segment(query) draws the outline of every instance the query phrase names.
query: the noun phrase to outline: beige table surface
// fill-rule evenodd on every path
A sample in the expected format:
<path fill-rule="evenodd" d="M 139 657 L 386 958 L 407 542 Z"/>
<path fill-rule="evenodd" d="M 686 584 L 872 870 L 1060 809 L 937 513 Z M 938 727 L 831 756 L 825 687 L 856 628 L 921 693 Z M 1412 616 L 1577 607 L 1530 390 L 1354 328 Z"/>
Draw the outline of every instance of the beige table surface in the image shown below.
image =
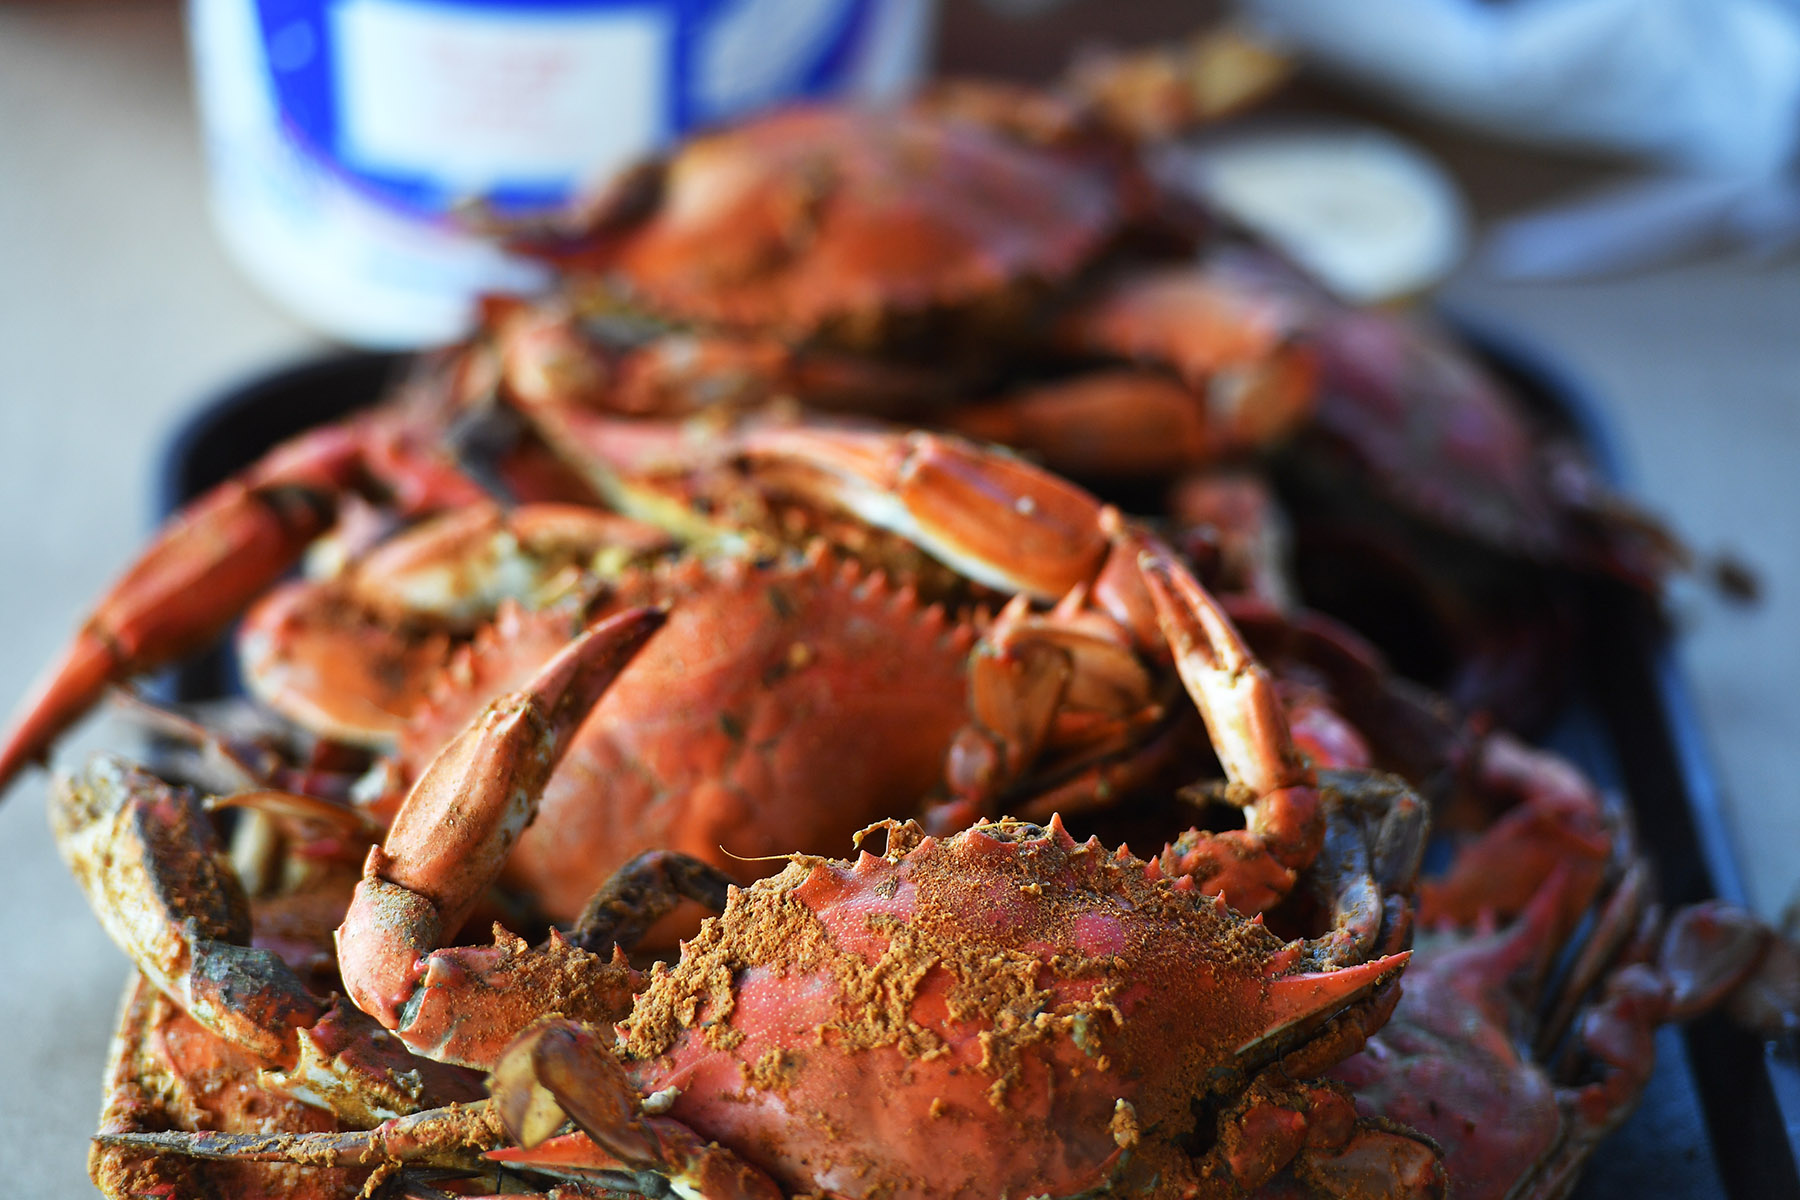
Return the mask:
<path fill-rule="evenodd" d="M 154 458 L 173 422 L 215 389 L 247 373 L 321 349 L 321 343 L 261 299 L 231 270 L 208 231 L 177 8 L 167 0 L 131 4 L 63 3 L 0 8 L 0 704 L 9 708 L 145 531 Z M 1449 289 L 1453 300 L 1537 340 L 1606 397 L 1643 491 L 1701 546 L 1731 546 L 1760 569 L 1768 592 L 1759 610 L 1731 612 L 1703 599 L 1685 604 L 1688 660 L 1758 907 L 1776 914 L 1800 877 L 1800 808 L 1795 745 L 1800 739 L 1800 448 L 1800 271 L 1791 263 L 1709 262 L 1632 279 L 1565 287 L 1502 287 L 1463 278 Z M 83 1164 L 109 1027 L 126 970 L 57 861 L 45 827 L 41 772 L 12 787 L 0 812 L 0 1054 L 0 1191 L 13 1198 L 89 1195 Z M 106 742 L 103 729 L 80 739 L 87 746 Z"/>

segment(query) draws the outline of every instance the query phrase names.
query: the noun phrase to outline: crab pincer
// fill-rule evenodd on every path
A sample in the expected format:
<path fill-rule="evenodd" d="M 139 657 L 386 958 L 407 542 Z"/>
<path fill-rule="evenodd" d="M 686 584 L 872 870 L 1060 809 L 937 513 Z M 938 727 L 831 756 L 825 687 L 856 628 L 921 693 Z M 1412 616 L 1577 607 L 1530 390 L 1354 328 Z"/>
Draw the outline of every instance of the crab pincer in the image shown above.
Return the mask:
<path fill-rule="evenodd" d="M 1221 894 L 1239 911 L 1258 912 L 1290 891 L 1299 872 L 1309 865 L 1322 848 L 1325 827 L 1315 773 L 1295 747 L 1273 678 L 1252 654 L 1218 603 L 1169 554 L 1153 547 L 1140 554 L 1139 564 L 1181 678 L 1204 719 L 1229 781 L 1249 793 L 1245 829 L 1209 834 L 1188 849 L 1180 868 L 1197 877 L 1204 892 Z"/>
<path fill-rule="evenodd" d="M 615 1017 L 628 1008 L 633 972 L 572 946 L 557 933 L 543 949 L 529 951 L 519 939 L 505 938 L 492 947 L 439 948 L 460 929 L 537 810 L 539 795 L 580 722 L 664 618 L 656 609 L 635 609 L 600 623 L 561 650 L 525 689 L 500 697 L 467 729 L 439 752 L 407 796 L 382 846 L 371 848 L 363 875 L 336 941 L 345 986 L 353 1001 L 416 1050 L 439 1060 L 486 1067 L 544 1005 L 592 1019 Z"/>

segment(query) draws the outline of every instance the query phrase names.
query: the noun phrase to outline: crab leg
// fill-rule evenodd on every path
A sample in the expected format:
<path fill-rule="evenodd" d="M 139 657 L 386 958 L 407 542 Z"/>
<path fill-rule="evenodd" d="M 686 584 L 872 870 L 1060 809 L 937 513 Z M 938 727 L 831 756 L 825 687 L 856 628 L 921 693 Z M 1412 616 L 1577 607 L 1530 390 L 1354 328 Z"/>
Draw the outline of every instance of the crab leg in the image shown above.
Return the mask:
<path fill-rule="evenodd" d="M 1077 587 L 1048 613 L 1033 613 L 1025 597 L 1017 595 L 983 633 L 969 659 L 969 720 L 953 744 L 944 775 L 950 799 L 926 808 L 925 823 L 936 832 L 952 832 L 1000 810 L 1036 819 L 1102 804 L 1165 767 L 1178 744 L 1174 723 L 1164 721 L 1173 681 L 1159 682 L 1147 665 L 1140 633 L 1094 607 L 1089 588 Z"/>
<path fill-rule="evenodd" d="M 1484 737 L 1473 752 L 1472 785 L 1483 799 L 1513 804 L 1501 817 L 1461 849 L 1442 878 L 1421 882 L 1419 904 L 1421 920 L 1429 924 L 1447 921 L 1466 926 L 1474 923 L 1484 909 L 1506 919 L 1524 910 L 1551 872 L 1561 866 L 1575 873 L 1581 886 L 1574 891 L 1566 919 L 1571 926 L 1592 902 L 1617 851 L 1616 832 L 1601 793 L 1578 769 L 1555 753 L 1528 746 L 1502 731 Z"/>
<path fill-rule="evenodd" d="M 1092 495 L 1010 454 L 958 438 L 925 433 L 816 428 L 766 428 L 747 431 L 738 438 L 738 452 L 764 485 L 847 510 L 874 526 L 902 535 L 967 577 L 999 590 L 1051 603 L 1094 576 L 1106 556 L 1109 540 L 1098 519 L 1103 508 Z"/>
<path fill-rule="evenodd" d="M 506 1051 L 489 1082 L 499 1115 L 520 1148 L 494 1152 L 491 1158 L 521 1166 L 578 1172 L 621 1171 L 641 1190 L 653 1196 L 671 1188 L 678 1195 L 709 1200 L 778 1200 L 784 1193 L 773 1180 L 735 1154 L 700 1137 L 680 1121 L 646 1114 L 638 1090 L 609 1046 L 586 1027 L 554 1015 L 534 1024 Z M 552 1138 L 566 1120 L 573 1122 L 586 1138 Z"/>
<path fill-rule="evenodd" d="M 207 1131 L 192 1132 L 180 1131 L 100 1134 L 93 1139 L 97 1146 L 172 1152 L 199 1159 L 258 1162 L 303 1162 L 312 1166 L 366 1166 L 375 1160 L 476 1171 L 482 1167 L 481 1151 L 499 1143 L 503 1132 L 489 1102 L 417 1112 L 384 1121 L 373 1129 L 330 1133 L 230 1134 Z"/>
<path fill-rule="evenodd" d="M 237 610 L 279 577 L 329 524 L 331 508 L 316 492 L 294 487 L 262 488 L 233 483 L 182 514 L 102 599 L 74 640 L 23 704 L 0 751 L 0 784 L 45 752 L 53 740 L 96 701 L 106 686 L 116 680 L 175 661 L 210 641 Z"/>
<path fill-rule="evenodd" d="M 1050 604 L 1093 578 L 1106 557 L 1109 542 L 1101 504 L 1093 495 L 1005 451 L 957 437 L 873 426 L 752 420 L 701 439 L 688 427 L 670 422 L 610 419 L 566 405 L 537 403 L 527 413 L 546 441 L 582 468 L 595 488 L 625 514 L 670 528 L 680 536 L 703 538 L 715 532 L 688 509 L 642 484 L 648 478 L 737 462 L 751 491 L 797 499 L 850 514 L 871 526 L 898 535 L 968 578 L 1005 593 L 1021 593 Z"/>
<path fill-rule="evenodd" d="M 474 487 L 451 469 L 388 445 L 380 463 L 370 462 L 382 428 L 373 420 L 322 429 L 284 445 L 244 476 L 225 482 L 177 514 L 101 600 L 71 643 L 20 707 L 0 744 L 0 790 L 27 764 L 44 757 L 53 741 L 93 705 L 108 684 L 172 663 L 210 643 L 253 598 L 267 590 L 336 519 L 338 494 L 381 475 L 385 482 L 398 482 L 395 499 L 421 509 L 476 498 Z M 387 480 L 389 472 L 409 476 L 403 480 Z"/>
<path fill-rule="evenodd" d="M 637 943 L 655 922 L 674 911 L 683 899 L 695 901 L 714 912 L 723 911 L 730 889 L 737 881 L 719 869 L 687 855 L 669 851 L 653 850 L 640 854 L 619 868 L 591 897 L 570 933 L 569 942 L 582 949 L 602 954 L 615 945 L 629 947 Z"/>
<path fill-rule="evenodd" d="M 1103 755 L 1078 767 L 1073 774 L 1055 779 L 1045 790 L 1013 800 L 1007 810 L 1020 819 L 1041 823 L 1046 822 L 1054 815 L 1076 813 L 1111 804 L 1118 796 L 1132 794 L 1157 783 L 1182 759 L 1191 729 L 1188 722 L 1174 721 L 1140 744 L 1131 744 L 1116 753 Z"/>
<path fill-rule="evenodd" d="M 493 1080 L 494 1100 L 424 1111 L 384 1121 L 373 1129 L 332 1133 L 231 1134 L 181 1131 L 101 1134 L 93 1138 L 97 1147 L 170 1153 L 213 1161 L 297 1163 L 313 1167 L 365 1167 L 379 1162 L 479 1175 L 499 1164 L 566 1180 L 570 1189 L 554 1188 L 548 1196 L 616 1195 L 621 1191 L 654 1195 L 675 1194 L 707 1200 L 779 1200 L 782 1193 L 769 1178 L 729 1151 L 705 1142 L 676 1120 L 640 1114 L 637 1096 L 610 1052 L 580 1025 L 551 1017 L 534 1026 L 507 1051 Z M 556 1134 L 571 1119 L 582 1132 Z M 508 1133 L 523 1145 L 506 1147 Z"/>
<path fill-rule="evenodd" d="M 1325 829 L 1314 773 L 1295 748 L 1273 678 L 1255 659 L 1216 601 L 1173 558 L 1159 548 L 1147 548 L 1138 559 L 1183 683 L 1201 713 L 1228 780 L 1249 792 L 1245 829 L 1212 834 L 1194 844 L 1186 868 L 1206 892 L 1222 894 L 1239 911 L 1259 911 L 1290 891 L 1298 873 L 1321 852 Z"/>
<path fill-rule="evenodd" d="M 485 1068 L 535 1015 L 548 1009 L 600 1021 L 616 1019 L 629 1009 L 634 973 L 619 959 L 609 962 L 553 933 L 547 945 L 533 950 L 522 941 L 500 933 L 492 947 L 438 948 L 457 933 L 536 811 L 539 794 L 580 722 L 663 618 L 657 611 L 638 608 L 597 625 L 557 654 L 525 689 L 496 699 L 465 732 L 442 749 L 407 796 L 382 846 L 372 848 L 336 943 L 343 977 L 350 998 L 418 1052 L 439 1060 Z"/>
<path fill-rule="evenodd" d="M 416 1109 L 428 1085 L 458 1090 L 455 1081 L 413 1056 L 348 1005 L 316 998 L 276 954 L 251 945 L 250 908 L 199 798 L 114 758 L 100 755 L 81 775 L 59 779 L 53 792 L 51 817 L 60 849 L 106 930 L 159 990 L 212 1032 L 264 1065 L 268 1083 L 299 1093 L 351 1122 L 365 1123 Z"/>

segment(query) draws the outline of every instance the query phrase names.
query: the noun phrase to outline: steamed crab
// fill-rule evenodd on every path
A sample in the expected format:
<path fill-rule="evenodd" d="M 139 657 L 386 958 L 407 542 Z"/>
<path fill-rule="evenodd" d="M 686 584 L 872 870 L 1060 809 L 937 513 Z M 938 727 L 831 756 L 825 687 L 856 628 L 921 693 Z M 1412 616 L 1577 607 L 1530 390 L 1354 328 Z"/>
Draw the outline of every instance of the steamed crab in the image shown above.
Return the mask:
<path fill-rule="evenodd" d="M 1208 222 L 1155 186 L 1141 144 L 1245 104 L 1279 80 L 1284 71 L 1230 34 L 1201 41 L 1184 65 L 1157 52 L 1075 75 L 1054 92 L 974 82 L 941 85 L 907 105 L 884 109 L 831 106 L 794 107 L 709 134 L 616 181 L 584 209 L 525 243 L 556 263 L 564 285 L 558 298 L 541 305 L 496 304 L 474 351 L 479 384 L 582 398 L 614 412 L 673 417 L 721 408 L 754 407 L 780 395 L 820 408 L 921 419 L 1004 386 L 1016 372 L 1088 350 L 1058 331 L 1060 311 L 1079 306 L 1096 278 L 1145 254 L 1167 260 L 1192 250 Z M 1281 313 L 1220 290 L 1216 320 L 1195 338 L 1186 411 L 1235 449 L 1277 436 L 1303 417 L 1313 373 L 1309 353 L 1286 336 Z M 1099 352 L 1128 361 L 1135 340 L 1094 326 Z M 1219 70 L 1226 58 L 1250 69 Z"/>
<path fill-rule="evenodd" d="M 497 700 L 424 771 L 380 847 L 372 848 L 336 941 L 345 990 L 394 1036 L 347 1021 L 245 938 L 210 831 L 189 795 L 107 759 L 58 787 L 63 843 L 103 919 L 164 996 L 264 1068 L 256 1084 L 331 1109 L 358 1132 L 108 1134 L 101 1157 L 117 1165 L 160 1154 L 350 1166 L 382 1161 L 492 1176 L 498 1166 L 569 1184 L 565 1196 L 619 1189 L 731 1198 L 812 1190 L 847 1195 L 1075 1194 L 1106 1186 L 1150 1194 L 1240 1194 L 1284 1168 L 1350 1194 L 1378 1179 L 1387 1194 L 1430 1194 L 1438 1173 L 1431 1147 L 1380 1122 L 1356 1121 L 1341 1090 L 1305 1081 L 1359 1045 L 1390 1007 L 1409 927 L 1403 895 L 1422 846 L 1421 808 L 1391 780 L 1333 776 L 1322 799 L 1322 858 L 1301 872 L 1312 935 L 1283 940 L 1203 892 L 1205 877 L 1073 841 L 1062 828 L 1000 820 L 942 839 L 890 822 L 886 853 L 845 864 L 801 855 L 779 876 L 730 893 L 721 917 L 645 983 L 617 952 L 682 895 L 719 903 L 720 876 L 677 855 L 641 862 L 603 887 L 574 929 L 534 948 L 503 932 L 491 948 L 451 942 L 534 810 L 537 794 L 588 708 L 660 620 L 641 610 L 599 625 L 563 650 L 525 689 Z M 1232 686 L 1195 645 L 1222 620 L 1177 566 L 1147 553 L 1142 564 L 1194 689 Z M 429 1110 L 434 1076 L 404 1070 L 397 1042 L 431 1059 L 492 1069 L 492 1104 Z M 817 1107 L 828 1096 L 883 1096 L 903 1081 L 923 1124 L 897 1127 L 885 1105 Z M 1188 840 L 1178 861 L 1203 864 L 1235 843 L 1230 833 Z M 939 1126 L 981 1153 L 944 1156 Z M 220 992 L 213 964 L 229 961 L 238 985 Z M 1022 1137 L 1017 1154 L 994 1156 L 991 1146 Z"/>
<path fill-rule="evenodd" d="M 1019 366 L 996 365 L 985 385 L 944 384 L 926 401 L 874 400 L 865 407 L 1017 448 L 1056 471 L 1139 506 L 1218 471 L 1258 467 L 1272 480 L 1300 530 L 1302 581 L 1312 602 L 1336 609 L 1388 641 L 1393 653 L 1473 704 L 1499 698 L 1522 713 L 1545 671 L 1522 684 L 1487 679 L 1519 651 L 1505 639 L 1538 639 L 1571 574 L 1607 574 L 1647 590 L 1688 561 L 1685 551 L 1663 528 L 1610 493 L 1588 465 L 1430 321 L 1348 309 L 1284 267 L 1242 246 L 1207 247 L 1200 262 L 1136 271 L 1069 303 L 1047 344 L 1021 354 Z M 540 411 L 553 401 L 641 417 L 737 409 L 791 396 L 816 407 L 849 407 L 840 371 L 829 395 L 796 374 L 754 385 L 742 371 L 709 376 L 707 353 L 678 351 L 686 335 L 661 335 L 631 351 L 635 359 L 677 357 L 695 377 L 661 384 L 656 402 L 627 401 L 644 386 L 637 374 L 595 362 L 608 358 L 569 312 L 555 306 L 505 315 L 490 331 L 502 366 L 495 370 L 501 394 Z M 1552 665 L 1557 646 L 1534 650 L 1541 665 Z M 1446 658 L 1467 660 L 1458 677 L 1442 665 Z M 1381 572 L 1355 569 L 1378 560 Z"/>
<path fill-rule="evenodd" d="M 615 294 L 626 311 L 730 345 L 756 344 L 855 354 L 874 380 L 926 334 L 968 347 L 972 335 L 1006 342 L 1027 332 L 1044 301 L 1138 237 L 1184 236 L 1190 221 L 1168 216 L 1137 151 L 1140 144 L 1221 116 L 1263 96 L 1286 75 L 1286 66 L 1233 31 L 1201 38 L 1181 56 L 1160 51 L 1089 65 L 1052 92 L 975 82 L 941 84 L 910 104 L 881 109 L 844 105 L 791 108 L 694 139 L 668 157 L 627 173 L 529 244 L 562 264 L 566 274 Z"/>
<path fill-rule="evenodd" d="M 1419 904 L 1421 932 L 1400 1005 L 1362 1051 L 1334 1067 L 1330 1075 L 1353 1088 L 1360 1113 L 1394 1119 L 1432 1138 L 1441 1148 L 1453 1195 L 1480 1198 L 1566 1196 L 1601 1140 L 1623 1122 L 1647 1087 L 1656 1058 L 1655 1029 L 1723 1005 L 1741 1022 L 1771 1038 L 1792 1027 L 1800 1005 L 1796 949 L 1748 913 L 1717 901 L 1679 909 L 1666 919 L 1655 902 L 1651 864 L 1638 852 L 1627 816 L 1566 760 L 1495 733 L 1476 744 L 1467 758 L 1468 782 L 1502 809 L 1491 825 L 1465 842 L 1441 877 L 1422 882 Z"/>

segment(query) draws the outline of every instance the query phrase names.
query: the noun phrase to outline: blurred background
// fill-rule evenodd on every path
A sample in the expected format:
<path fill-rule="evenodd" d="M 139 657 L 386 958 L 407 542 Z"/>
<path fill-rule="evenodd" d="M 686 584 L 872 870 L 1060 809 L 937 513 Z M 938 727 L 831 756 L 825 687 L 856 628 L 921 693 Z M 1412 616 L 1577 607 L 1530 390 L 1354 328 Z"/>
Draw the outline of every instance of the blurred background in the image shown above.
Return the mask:
<path fill-rule="evenodd" d="M 1762 581 L 1761 603 L 1732 609 L 1701 588 L 1678 590 L 1671 605 L 1754 906 L 1777 918 L 1800 880 L 1800 686 L 1800 270 L 1788 250 L 1797 212 L 1789 171 L 1800 84 L 1800 16 L 1777 0 L 1530 0 L 1508 4 L 1413 0 L 1338 4 L 1259 0 L 1245 7 L 1312 63 L 1267 117 L 1376 123 L 1419 149 L 1461 196 L 1441 300 L 1535 345 L 1603 399 L 1638 496 L 1702 550 L 1741 558 Z M 0 4 L 0 541 L 0 699 L 10 706 L 149 528 L 156 463 L 175 424 L 210 397 L 255 373 L 330 350 L 337 344 L 249 279 L 214 229 L 183 10 L 174 0 L 61 0 Z M 0 1158 L 11 1195 L 72 1197 L 88 1190 L 82 1163 L 98 1100 L 105 1041 L 125 971 L 58 863 L 43 820 L 43 774 L 16 783 L 0 808 L 0 919 L 13 968 L 0 975 Z M 907 13 L 926 69 L 1043 79 L 1057 73 L 1083 38 L 1125 46 L 1185 33 L 1223 6 L 1146 0 L 948 0 Z"/>

